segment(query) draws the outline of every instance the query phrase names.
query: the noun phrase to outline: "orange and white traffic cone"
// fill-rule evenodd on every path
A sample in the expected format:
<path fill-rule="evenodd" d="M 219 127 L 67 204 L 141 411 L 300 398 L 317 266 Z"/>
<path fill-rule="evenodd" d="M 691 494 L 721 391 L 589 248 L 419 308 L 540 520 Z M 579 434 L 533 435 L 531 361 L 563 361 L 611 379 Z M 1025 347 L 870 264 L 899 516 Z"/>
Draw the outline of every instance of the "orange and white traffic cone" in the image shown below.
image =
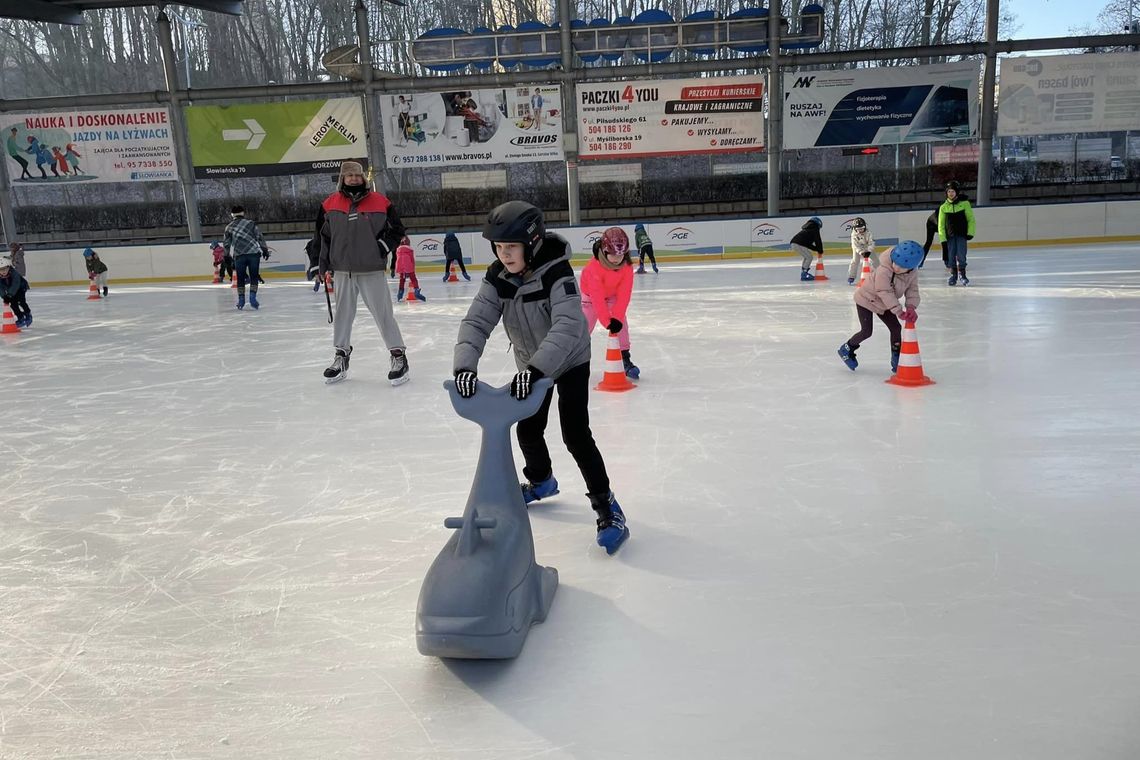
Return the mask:
<path fill-rule="evenodd" d="M 638 387 L 631 383 L 625 373 L 618 337 L 610 334 L 608 341 L 603 379 L 595 388 L 595 390 L 612 392 L 623 392 Z"/>
<path fill-rule="evenodd" d="M 94 279 L 90 279 L 89 294 L 86 300 L 101 300 L 98 288 Z"/>
<path fill-rule="evenodd" d="M 912 387 L 930 385 L 936 383 L 933 379 L 924 375 L 917 338 L 915 324 L 912 320 L 904 324 L 901 348 L 897 373 L 885 381 L 888 383 L 901 386 Z"/>
<path fill-rule="evenodd" d="M 212 284 L 219 284 L 221 281 L 219 274 L 217 270 L 215 270 L 213 275 Z"/>
<path fill-rule="evenodd" d="M 458 282 L 459 280 L 456 271 L 452 270 L 447 282 L 451 283 L 452 282 Z"/>
<path fill-rule="evenodd" d="M 405 300 L 408 303 L 414 303 L 417 301 L 414 288 L 409 287 L 407 293 Z"/>
<path fill-rule="evenodd" d="M 859 282 L 857 287 L 861 287 L 867 279 L 869 279 L 872 275 L 870 260 L 869 258 L 863 258 L 863 266 Z"/>
<path fill-rule="evenodd" d="M 822 255 L 818 255 L 817 257 L 814 277 L 815 281 L 826 281 L 830 279 L 825 273 Z"/>
<path fill-rule="evenodd" d="M 21 332 L 21 330 L 16 324 L 14 314 L 9 306 L 5 305 L 3 308 L 3 318 L 2 327 L 0 327 L 0 333 L 4 334 L 17 333 Z"/>

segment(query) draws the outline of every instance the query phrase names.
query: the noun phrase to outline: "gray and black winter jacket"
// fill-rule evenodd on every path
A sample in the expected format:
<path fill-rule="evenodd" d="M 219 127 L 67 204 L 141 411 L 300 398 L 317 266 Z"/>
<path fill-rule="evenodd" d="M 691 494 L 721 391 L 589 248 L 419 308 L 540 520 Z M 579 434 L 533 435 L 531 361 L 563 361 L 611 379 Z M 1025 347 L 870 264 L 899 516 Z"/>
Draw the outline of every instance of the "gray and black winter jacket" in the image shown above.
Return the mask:
<path fill-rule="evenodd" d="M 570 250 L 566 240 L 549 232 L 535 254 L 531 268 L 523 275 L 511 275 L 498 260 L 489 267 L 474 300 L 460 326 L 453 364 L 454 371 L 476 371 L 488 338 L 500 319 L 512 346 L 519 371 L 529 366 L 554 379 L 590 359 L 590 339 L 574 271 L 569 263 Z"/>
<path fill-rule="evenodd" d="M 388 197 L 376 192 L 369 192 L 356 201 L 343 192 L 337 191 L 326 198 L 317 214 L 316 231 L 320 241 L 319 269 L 322 276 L 328 271 L 339 273 L 365 273 L 385 270 L 387 257 L 392 255 L 406 231 Z"/>

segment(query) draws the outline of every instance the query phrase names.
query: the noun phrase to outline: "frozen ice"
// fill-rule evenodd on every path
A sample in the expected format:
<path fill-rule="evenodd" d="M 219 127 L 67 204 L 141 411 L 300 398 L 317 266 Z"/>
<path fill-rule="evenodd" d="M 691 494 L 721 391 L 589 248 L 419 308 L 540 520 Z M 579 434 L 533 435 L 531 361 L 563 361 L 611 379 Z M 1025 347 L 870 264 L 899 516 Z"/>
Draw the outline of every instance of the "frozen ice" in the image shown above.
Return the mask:
<path fill-rule="evenodd" d="M 245 760 L 340 758 L 747 758 L 879 760 L 1132 758 L 1138 753 L 1140 589 L 1140 403 L 1140 261 L 1134 244 L 971 250 L 971 288 L 948 288 L 936 252 L 924 270 L 918 331 L 924 369 L 938 384 L 916 389 L 889 386 L 889 339 L 879 323 L 852 374 L 834 353 L 857 326 L 843 257 L 827 257 L 830 283 L 802 283 L 791 259 L 662 266 L 661 274 L 638 276 L 630 317 L 634 360 L 644 371 L 637 391 L 591 396 L 591 421 L 633 536 L 614 558 L 597 547 L 585 488 L 552 423 L 548 435 L 562 494 L 531 509 L 538 562 L 559 568 L 561 586 L 548 620 L 533 629 L 517 661 L 450 663 L 416 653 L 414 609 L 425 570 L 449 536 L 441 522 L 464 505 L 478 449 L 477 426 L 454 415 L 443 388 L 459 321 L 479 282 L 444 285 L 425 274 L 426 303 L 397 305 L 413 382 L 390 388 L 387 354 L 365 309 L 359 311 L 349 381 L 326 387 L 320 373 L 334 356 L 324 297 L 302 282 L 269 281 L 258 312 L 237 312 L 225 286 L 111 284 L 110 299 L 88 303 L 85 288 L 32 288 L 33 328 L 0 341 L 0 381 L 4 386 L 0 520 L 0 755 L 4 760 L 239 757 Z M 504 384 L 514 369 L 501 330 L 488 345 L 479 377 Z M 594 374 L 601 378 L 605 334 L 594 332 Z"/>

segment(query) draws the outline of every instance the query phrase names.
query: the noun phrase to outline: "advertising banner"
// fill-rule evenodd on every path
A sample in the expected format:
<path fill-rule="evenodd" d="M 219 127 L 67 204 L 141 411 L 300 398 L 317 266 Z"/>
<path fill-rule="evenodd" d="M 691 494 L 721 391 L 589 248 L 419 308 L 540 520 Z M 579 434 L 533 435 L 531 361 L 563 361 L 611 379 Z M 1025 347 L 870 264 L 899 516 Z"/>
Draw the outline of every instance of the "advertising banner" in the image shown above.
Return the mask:
<path fill-rule="evenodd" d="M 338 171 L 341 160 L 363 160 L 368 154 L 361 100 L 350 98 L 247 104 L 228 106 L 192 106 L 185 109 L 195 175 L 199 178 L 254 176 L 274 176 Z"/>
<path fill-rule="evenodd" d="M 890 144 L 968 139 L 977 136 L 980 62 L 968 62 L 927 66 L 883 67 L 784 74 L 784 148 L 789 149 Z"/>
<path fill-rule="evenodd" d="M 64 184 L 84 182 L 102 183 L 176 180 L 178 175 L 168 109 L 162 107 L 100 111 L 78 110 L 50 113 L 0 114 L 8 172 L 13 182 L 27 184 Z"/>
<path fill-rule="evenodd" d="M 559 85 L 525 85 L 494 89 L 382 94 L 380 100 L 388 167 L 397 168 L 564 160 L 561 90 Z"/>
<path fill-rule="evenodd" d="M 1131 130 L 1140 125 L 1140 52 L 1124 52 L 1111 54 L 1089 54 L 1002 59 L 1000 69 L 1001 82 L 998 109 L 997 131 L 999 135 L 1012 136 Z"/>
<path fill-rule="evenodd" d="M 580 159 L 631 158 L 655 156 L 728 153 L 761 151 L 764 145 L 763 80 L 740 78 L 697 78 L 578 84 L 576 89 Z"/>

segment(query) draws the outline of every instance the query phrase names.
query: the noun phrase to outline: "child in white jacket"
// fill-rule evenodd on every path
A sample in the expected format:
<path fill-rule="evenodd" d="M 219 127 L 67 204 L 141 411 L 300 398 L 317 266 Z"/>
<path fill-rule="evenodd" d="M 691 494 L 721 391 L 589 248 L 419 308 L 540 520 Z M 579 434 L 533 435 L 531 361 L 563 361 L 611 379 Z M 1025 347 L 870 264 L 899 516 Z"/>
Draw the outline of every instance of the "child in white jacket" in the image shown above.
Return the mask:
<path fill-rule="evenodd" d="M 875 245 L 875 241 L 863 218 L 859 216 L 852 221 L 851 237 L 852 257 L 848 273 L 848 284 L 853 286 L 861 268 L 861 260 L 870 259 L 873 268 L 877 268 L 879 264 L 877 257 L 873 256 Z"/>

